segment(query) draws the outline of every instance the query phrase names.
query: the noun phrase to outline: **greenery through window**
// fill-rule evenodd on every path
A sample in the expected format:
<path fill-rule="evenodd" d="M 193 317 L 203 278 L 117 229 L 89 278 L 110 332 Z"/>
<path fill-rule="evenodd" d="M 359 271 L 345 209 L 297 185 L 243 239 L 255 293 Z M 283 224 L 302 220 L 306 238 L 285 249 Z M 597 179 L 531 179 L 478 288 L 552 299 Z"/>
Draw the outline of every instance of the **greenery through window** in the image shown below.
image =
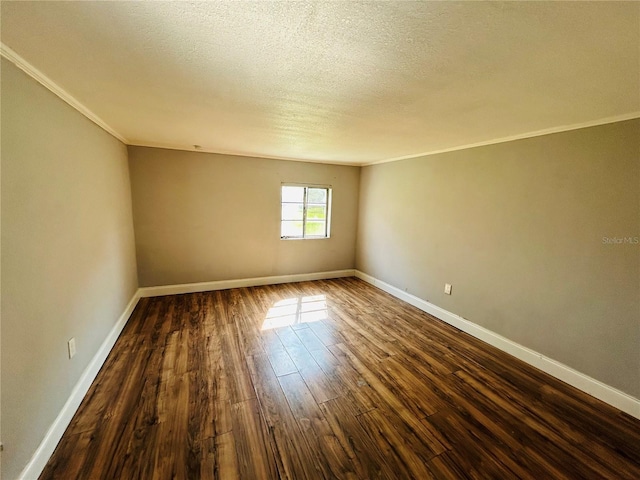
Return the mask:
<path fill-rule="evenodd" d="M 282 185 L 281 196 L 281 239 L 296 239 L 329 238 L 331 194 L 331 188 L 326 186 Z"/>

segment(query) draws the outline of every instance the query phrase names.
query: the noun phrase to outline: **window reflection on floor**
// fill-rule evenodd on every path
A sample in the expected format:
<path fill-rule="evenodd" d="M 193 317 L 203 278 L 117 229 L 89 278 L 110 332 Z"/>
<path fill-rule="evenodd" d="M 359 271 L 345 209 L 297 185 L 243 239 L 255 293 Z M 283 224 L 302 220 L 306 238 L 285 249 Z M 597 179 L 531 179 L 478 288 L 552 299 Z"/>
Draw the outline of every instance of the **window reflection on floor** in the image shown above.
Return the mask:
<path fill-rule="evenodd" d="M 318 295 L 314 296 L 295 297 L 276 302 L 268 311 L 261 329 L 265 330 L 297 324 L 319 321 L 327 318 L 327 312 L 326 299 L 325 295 Z"/>

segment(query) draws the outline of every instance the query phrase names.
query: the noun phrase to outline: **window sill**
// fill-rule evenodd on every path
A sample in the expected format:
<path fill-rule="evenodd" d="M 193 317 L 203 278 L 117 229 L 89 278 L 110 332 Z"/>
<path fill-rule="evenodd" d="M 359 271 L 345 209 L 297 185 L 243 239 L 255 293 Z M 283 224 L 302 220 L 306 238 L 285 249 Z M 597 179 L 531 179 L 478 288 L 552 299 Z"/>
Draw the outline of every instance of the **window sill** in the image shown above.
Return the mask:
<path fill-rule="evenodd" d="M 308 237 L 304 238 L 296 237 L 282 237 L 279 239 L 288 241 L 291 240 L 295 241 L 300 240 L 327 240 L 331 238 L 332 237 Z"/>

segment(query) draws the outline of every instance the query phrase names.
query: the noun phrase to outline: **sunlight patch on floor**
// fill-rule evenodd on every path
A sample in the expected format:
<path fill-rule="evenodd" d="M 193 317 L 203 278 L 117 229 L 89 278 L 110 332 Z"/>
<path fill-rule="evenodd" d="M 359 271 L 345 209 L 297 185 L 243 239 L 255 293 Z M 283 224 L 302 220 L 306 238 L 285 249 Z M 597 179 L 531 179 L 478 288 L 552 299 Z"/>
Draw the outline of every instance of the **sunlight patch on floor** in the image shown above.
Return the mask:
<path fill-rule="evenodd" d="M 317 295 L 313 296 L 295 297 L 276 302 L 268 311 L 261 329 L 265 330 L 297 324 L 309 323 L 322 320 L 327 318 L 327 308 L 325 295 Z"/>

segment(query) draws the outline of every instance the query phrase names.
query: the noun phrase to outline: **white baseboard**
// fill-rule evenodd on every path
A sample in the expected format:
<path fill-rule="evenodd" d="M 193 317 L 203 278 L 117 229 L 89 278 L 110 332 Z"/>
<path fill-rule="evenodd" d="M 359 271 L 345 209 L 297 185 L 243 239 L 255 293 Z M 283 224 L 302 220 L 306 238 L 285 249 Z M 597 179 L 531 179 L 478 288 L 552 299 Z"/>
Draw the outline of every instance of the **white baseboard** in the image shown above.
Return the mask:
<path fill-rule="evenodd" d="M 584 374 L 570 367 L 510 340 L 500 335 L 448 311 L 360 271 L 356 270 L 355 276 L 426 312 L 447 323 L 551 375 L 578 389 L 615 407 L 635 417 L 640 419 L 640 400 Z"/>
<path fill-rule="evenodd" d="M 105 339 L 97 352 L 82 374 L 69 396 L 65 404 L 45 435 L 29 462 L 25 467 L 18 478 L 20 480 L 33 480 L 39 477 L 77 410 L 124 327 L 138 302 L 141 297 L 138 289 L 133 296 L 118 320 Z"/>
<path fill-rule="evenodd" d="M 140 288 L 140 297 L 146 297 L 202 292 L 209 291 L 236 288 L 297 282 L 315 280 L 355 276 L 355 270 L 351 269 L 343 270 L 298 274 L 249 278 L 232 280 L 228 280 L 183 284 L 147 287 Z"/>

